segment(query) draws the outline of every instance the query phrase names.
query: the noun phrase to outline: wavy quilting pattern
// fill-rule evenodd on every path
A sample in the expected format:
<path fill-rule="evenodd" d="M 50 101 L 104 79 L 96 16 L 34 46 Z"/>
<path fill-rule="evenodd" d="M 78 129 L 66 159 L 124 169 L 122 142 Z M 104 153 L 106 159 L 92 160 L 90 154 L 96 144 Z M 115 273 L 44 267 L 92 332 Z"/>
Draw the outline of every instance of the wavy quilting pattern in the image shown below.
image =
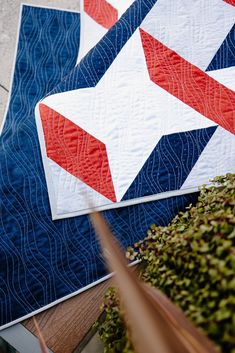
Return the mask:
<path fill-rule="evenodd" d="M 91 1 L 87 0 L 84 0 L 84 10 L 92 18 L 98 23 L 107 29 L 111 28 L 116 22 L 118 18 L 118 11 L 110 4 L 105 0 L 95 0 Z"/>
<path fill-rule="evenodd" d="M 154 149 L 136 178 L 122 199 L 124 200 L 132 199 L 134 197 L 140 197 L 168 191 L 180 189 L 205 147 L 217 128 L 216 125 L 205 129 L 201 129 L 167 135 L 163 136 Z"/>
<path fill-rule="evenodd" d="M 231 90 L 209 76 L 204 71 L 200 70 L 197 66 L 193 65 L 150 35 L 141 29 L 141 37 L 145 54 L 148 69 L 151 80 L 162 88 L 188 105 L 203 115 L 230 132 L 235 133 L 234 120 L 234 114 L 233 110 L 227 108 L 234 106 L 235 102 L 235 92 Z"/>
<path fill-rule="evenodd" d="M 0 148 L 1 156 L 1 164 L 0 181 L 2 201 L 1 223 L 0 272 L 1 283 L 0 298 L 1 325 L 28 313 L 53 300 L 56 296 L 56 290 L 61 282 L 65 282 L 65 287 L 68 280 L 63 280 L 63 270 L 58 270 L 66 263 L 67 251 L 63 246 L 63 240 L 56 242 L 57 230 L 50 221 L 48 200 L 34 117 L 34 108 L 37 102 L 65 76 L 75 65 L 77 53 L 79 47 L 80 25 L 80 14 L 28 6 L 23 6 L 17 54 L 10 103 L 2 135 Z M 55 253 L 51 250 L 55 248 Z"/>
<path fill-rule="evenodd" d="M 128 40 L 139 26 L 156 2 L 158 0 L 136 0 L 131 7 L 131 17 L 128 10 L 120 19 L 98 43 L 82 60 L 59 85 L 49 93 L 51 94 L 64 92 L 81 88 L 95 87 Z"/>
<path fill-rule="evenodd" d="M 163 0 L 155 1 L 136 0 L 121 18 L 102 38 L 98 43 L 57 87 L 45 97 L 37 107 L 36 113 L 53 219 L 58 219 L 86 214 L 91 210 L 90 203 L 98 210 L 106 210 L 110 208 L 122 207 L 147 200 L 162 197 L 165 191 L 188 192 L 205 183 L 214 177 L 215 170 L 218 175 L 234 170 L 229 158 L 224 159 L 224 153 L 233 154 L 235 147 L 235 141 L 232 134 L 223 139 L 220 127 L 234 134 L 234 112 L 232 108 L 235 98 L 233 74 L 233 67 L 228 70 L 221 69 L 209 73 L 205 70 L 231 30 L 234 23 L 235 9 L 223 1 L 215 0 L 210 5 L 201 0 L 196 3 L 192 0 L 186 4 L 184 0 L 176 0 L 174 7 L 171 2 Z M 42 103 L 72 122 L 71 126 L 77 126 L 103 143 L 106 147 L 105 165 L 109 164 L 108 182 L 112 179 L 116 201 L 101 190 L 100 183 L 104 178 L 96 179 L 99 185 L 90 183 L 80 174 L 72 170 L 73 164 L 66 145 L 73 137 L 73 130 L 61 128 L 59 133 L 57 128 L 44 129 L 44 120 L 39 111 Z M 80 167 L 89 171 L 92 158 L 85 152 Z M 48 132 L 52 135 L 53 156 L 47 142 Z M 205 156 L 216 168 L 205 168 Z M 216 144 L 223 147 L 219 154 L 215 155 Z M 57 157 L 62 155 L 63 150 L 64 163 L 59 163 Z M 200 41 L 197 35 L 200 27 Z M 84 145 L 89 148 L 84 137 Z M 95 154 L 91 149 L 90 156 Z"/>
<path fill-rule="evenodd" d="M 102 194 L 107 198 L 115 202 L 116 198 L 108 160 L 107 152 L 105 144 L 57 112 L 42 103 L 39 106 L 40 113 L 42 117 L 43 128 L 46 140 L 47 152 L 47 156 L 71 174 L 78 178 L 101 194 Z"/>
<path fill-rule="evenodd" d="M 18 50 L 17 54 L 11 99 L 1 141 L 1 165 L 0 182 L 3 205 L 1 219 L 0 276 L 1 283 L 0 294 L 0 313 L 1 326 L 35 311 L 102 278 L 106 273 L 98 244 L 88 218 L 84 216 L 53 222 L 51 218 L 47 191 L 33 112 L 36 102 L 55 86 L 75 65 L 79 44 L 79 14 L 24 6 L 22 15 Z M 143 237 L 150 223 L 167 224 L 178 211 L 197 197 L 193 194 L 186 196 L 104 212 L 124 247 Z M 86 82 L 87 68 L 85 61 L 90 63 L 90 78 L 94 75 L 93 52 L 85 60 L 75 77 L 74 82 Z M 62 85 L 67 86 L 67 80 Z M 147 6 L 151 3 L 146 1 Z"/>

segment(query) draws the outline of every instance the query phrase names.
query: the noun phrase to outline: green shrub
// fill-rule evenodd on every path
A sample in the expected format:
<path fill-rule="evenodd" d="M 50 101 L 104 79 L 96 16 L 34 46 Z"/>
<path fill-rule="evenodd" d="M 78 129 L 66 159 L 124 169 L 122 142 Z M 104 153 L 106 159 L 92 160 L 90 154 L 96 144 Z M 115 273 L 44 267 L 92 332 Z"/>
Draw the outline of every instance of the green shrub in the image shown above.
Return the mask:
<path fill-rule="evenodd" d="M 132 260 L 141 259 L 140 275 L 143 280 L 160 289 L 176 304 L 183 310 L 185 314 L 211 338 L 220 348 L 225 353 L 235 353 L 235 175 L 228 174 L 224 177 L 218 177 L 213 180 L 219 186 L 205 187 L 201 188 L 197 204 L 194 206 L 190 205 L 185 211 L 177 215 L 169 225 L 165 227 L 151 226 L 147 233 L 147 237 L 127 250 L 127 257 Z M 97 323 L 98 330 L 105 347 L 104 353 L 133 352 L 128 333 L 123 321 L 123 316 L 120 310 L 116 290 L 112 288 L 106 294 L 103 307 L 105 319 L 103 323 Z"/>

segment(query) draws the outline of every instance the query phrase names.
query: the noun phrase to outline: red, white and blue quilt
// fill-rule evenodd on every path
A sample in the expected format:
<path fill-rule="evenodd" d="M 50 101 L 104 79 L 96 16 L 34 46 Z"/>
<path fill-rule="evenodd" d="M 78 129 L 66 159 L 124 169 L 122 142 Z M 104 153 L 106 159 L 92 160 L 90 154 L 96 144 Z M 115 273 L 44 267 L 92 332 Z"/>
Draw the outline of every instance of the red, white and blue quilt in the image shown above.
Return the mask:
<path fill-rule="evenodd" d="M 182 1 L 159 0 L 153 2 L 150 10 L 143 10 L 137 15 L 138 0 L 129 10 L 75 69 L 64 82 L 42 100 L 37 107 L 37 120 L 53 219 L 82 215 L 90 212 L 91 206 L 98 210 L 109 209 L 195 191 L 199 186 L 208 182 L 212 177 L 234 171 L 235 141 L 234 137 L 235 127 L 235 64 L 223 55 L 231 50 L 229 45 L 234 31 L 235 7 L 225 1 L 215 0 L 208 2 L 202 0 Z"/>
<path fill-rule="evenodd" d="M 0 142 L 0 176 L 1 198 L 0 229 L 0 325 L 1 329 L 47 308 L 80 292 L 105 279 L 107 274 L 99 246 L 88 216 L 91 206 L 101 210 L 124 248 L 144 237 L 150 224 L 166 225 L 181 210 L 196 199 L 197 187 L 217 175 L 235 171 L 235 103 L 235 0 L 157 0 L 118 1 L 114 0 L 84 1 L 80 32 L 80 13 L 23 5 L 22 10 L 14 74 L 8 108 Z"/>

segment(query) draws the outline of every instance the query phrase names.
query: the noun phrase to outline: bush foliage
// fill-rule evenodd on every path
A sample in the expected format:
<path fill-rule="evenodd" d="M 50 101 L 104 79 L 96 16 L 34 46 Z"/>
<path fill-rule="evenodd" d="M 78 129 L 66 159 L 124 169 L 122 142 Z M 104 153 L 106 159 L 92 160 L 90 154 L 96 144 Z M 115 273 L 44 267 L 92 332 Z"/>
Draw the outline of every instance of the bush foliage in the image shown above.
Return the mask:
<path fill-rule="evenodd" d="M 147 237 L 135 244 L 133 248 L 127 248 L 127 257 L 131 260 L 141 259 L 140 275 L 143 280 L 160 289 L 177 305 L 183 310 L 185 314 L 211 338 L 224 353 L 235 353 L 235 175 L 229 174 L 223 177 L 218 177 L 214 179 L 215 186 L 201 188 L 197 204 L 194 206 L 190 205 L 185 212 L 179 213 L 167 227 L 152 225 L 147 233 Z M 115 289 L 111 288 L 106 294 L 103 307 L 105 318 L 103 322 L 97 324 L 99 334 L 104 344 L 104 353 L 134 353 L 128 331 L 125 326 L 119 304 L 119 300 Z"/>

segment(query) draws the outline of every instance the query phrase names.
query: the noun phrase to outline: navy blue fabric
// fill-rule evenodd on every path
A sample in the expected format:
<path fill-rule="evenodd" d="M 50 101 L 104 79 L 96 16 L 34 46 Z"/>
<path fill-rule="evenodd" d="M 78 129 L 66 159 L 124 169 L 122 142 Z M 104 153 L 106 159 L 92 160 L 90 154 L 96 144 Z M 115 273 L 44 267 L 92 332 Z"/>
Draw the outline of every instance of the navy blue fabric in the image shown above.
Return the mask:
<path fill-rule="evenodd" d="M 213 127 L 178 133 L 163 136 L 145 163 L 143 167 L 124 196 L 122 200 L 126 200 L 172 190 L 176 190 L 180 189 L 205 147 L 211 138 L 217 127 L 213 125 Z"/>
<path fill-rule="evenodd" d="M 78 53 L 80 19 L 78 14 L 25 6 L 23 10 L 16 64 L 10 104 L 0 146 L 0 161 L 1 165 L 0 178 L 1 195 L 2 199 L 0 225 L 1 242 L 0 251 L 0 324 L 3 325 L 30 313 L 103 277 L 106 271 L 97 241 L 87 216 L 78 217 L 64 220 L 52 221 L 34 116 L 34 105 L 49 91 L 74 67 Z M 105 216 L 111 224 L 117 237 L 125 248 L 144 236 L 151 222 L 166 226 L 177 212 L 196 199 L 196 194 L 179 197 L 105 212 Z M 87 66 L 83 63 L 73 80 L 82 83 L 87 74 Z M 129 29 L 128 22 L 129 17 L 128 12 L 119 25 L 123 30 L 117 32 L 121 39 Z M 137 1 L 135 9 L 138 18 L 142 12 L 142 6 L 150 7 L 150 1 Z M 92 67 L 94 51 L 89 54 L 85 60 Z M 66 88 L 68 84 L 66 80 L 62 86 Z M 177 182 L 175 174 L 175 185 Z"/>
<path fill-rule="evenodd" d="M 230 67 L 235 66 L 235 44 L 234 46 L 235 40 L 235 25 L 233 25 L 233 26 L 225 39 L 213 58 L 211 62 L 208 66 L 206 70 L 207 71 L 209 71 L 221 69 Z"/>
<path fill-rule="evenodd" d="M 54 227 L 51 219 L 46 186 L 34 116 L 34 109 L 37 102 L 69 73 L 76 63 L 80 37 L 80 14 L 23 5 L 22 16 L 10 104 L 0 143 L 0 185 L 1 189 L 0 258 L 0 325 L 4 324 L 49 303 L 60 295 L 60 287 L 67 286 L 63 266 L 68 267 L 67 257 L 70 250 L 67 250 L 68 244 L 64 243 L 64 234 L 68 231 L 65 226 Z M 72 272 L 69 282 L 73 280 Z M 67 273 L 68 279 L 71 274 Z"/>

